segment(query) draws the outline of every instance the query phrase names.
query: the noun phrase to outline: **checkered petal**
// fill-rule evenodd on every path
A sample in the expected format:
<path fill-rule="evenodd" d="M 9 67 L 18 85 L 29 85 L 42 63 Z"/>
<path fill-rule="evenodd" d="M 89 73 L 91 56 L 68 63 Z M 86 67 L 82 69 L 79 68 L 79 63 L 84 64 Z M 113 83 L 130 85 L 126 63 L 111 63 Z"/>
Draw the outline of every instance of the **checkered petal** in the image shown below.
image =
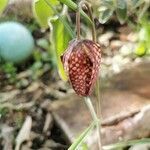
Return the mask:
<path fill-rule="evenodd" d="M 82 96 L 86 96 L 90 95 L 95 84 L 96 80 L 98 76 L 99 69 L 101 58 L 101 50 L 100 45 L 90 40 L 74 40 L 70 42 L 68 47 L 62 57 L 62 62 L 67 73 L 73 88 L 77 94 Z"/>

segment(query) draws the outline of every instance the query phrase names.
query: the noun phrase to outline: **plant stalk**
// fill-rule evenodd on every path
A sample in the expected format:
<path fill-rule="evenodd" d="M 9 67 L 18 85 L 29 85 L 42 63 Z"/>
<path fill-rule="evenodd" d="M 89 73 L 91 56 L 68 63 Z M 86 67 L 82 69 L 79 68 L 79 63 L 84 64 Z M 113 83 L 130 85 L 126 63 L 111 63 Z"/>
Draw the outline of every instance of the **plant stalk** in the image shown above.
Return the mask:
<path fill-rule="evenodd" d="M 61 2 L 66 5 L 73 10 L 76 11 L 78 10 L 78 7 L 76 3 L 71 0 L 58 0 Z M 85 21 L 89 24 L 93 23 L 92 22 L 91 20 L 83 10 L 81 8 L 80 13 L 83 17 Z"/>
<path fill-rule="evenodd" d="M 98 140 L 98 144 L 99 150 L 102 150 L 101 139 L 99 132 L 99 126 L 100 122 L 99 118 L 98 118 L 93 105 L 90 98 L 89 97 L 85 97 L 85 102 L 89 110 L 94 121 L 97 122 L 96 125 L 97 134 Z"/>
<path fill-rule="evenodd" d="M 96 108 L 97 116 L 99 117 L 96 117 L 100 120 L 102 119 L 100 119 L 102 115 L 101 114 L 101 108 L 100 99 L 100 95 L 99 76 L 96 82 L 96 90 L 95 88 L 96 92 Z M 94 19 L 92 14 L 92 10 L 91 7 L 87 1 L 81 1 L 83 2 L 79 5 L 84 4 L 86 5 L 84 6 L 86 6 L 88 10 L 89 16 L 92 22 L 92 38 L 94 42 L 97 42 L 97 39 L 95 26 Z M 101 121 L 99 121 L 97 125 L 98 140 L 99 150 L 103 149 L 102 148 L 101 139 Z"/>
<path fill-rule="evenodd" d="M 101 109 L 100 98 L 100 90 L 99 86 L 100 88 L 99 83 L 99 77 L 96 82 L 96 96 L 97 100 L 96 101 L 96 109 L 97 115 L 99 120 L 101 121 L 101 115 L 102 117 L 101 113 Z M 97 129 L 99 133 L 98 138 L 100 141 L 100 143 L 101 143 L 101 122 L 98 123 L 100 124 L 96 127 L 99 129 Z M 100 145 L 102 150 L 102 144 L 101 144 Z"/>
<path fill-rule="evenodd" d="M 80 8 L 78 6 L 78 11 L 76 13 L 76 25 L 77 35 L 77 39 L 80 40 L 80 25 L 81 27 L 80 22 Z"/>
<path fill-rule="evenodd" d="M 100 120 L 101 114 L 100 97 L 99 84 L 99 79 L 98 77 L 96 84 L 96 95 L 97 99 L 96 97 L 97 115 L 91 101 L 89 97 L 87 97 L 86 96 L 85 101 L 89 109 L 94 120 L 99 120 L 96 126 L 97 126 L 98 143 L 99 149 L 100 150 L 102 150 L 101 137 L 101 124 Z M 76 19 L 77 31 L 77 39 L 80 39 L 80 13 L 82 9 L 82 6 L 85 5 L 88 11 L 89 16 L 92 22 L 92 38 L 94 42 L 97 42 L 96 32 L 94 20 L 92 13 L 92 10 L 90 4 L 86 1 L 84 0 L 79 3 L 78 8 L 76 15 Z"/>

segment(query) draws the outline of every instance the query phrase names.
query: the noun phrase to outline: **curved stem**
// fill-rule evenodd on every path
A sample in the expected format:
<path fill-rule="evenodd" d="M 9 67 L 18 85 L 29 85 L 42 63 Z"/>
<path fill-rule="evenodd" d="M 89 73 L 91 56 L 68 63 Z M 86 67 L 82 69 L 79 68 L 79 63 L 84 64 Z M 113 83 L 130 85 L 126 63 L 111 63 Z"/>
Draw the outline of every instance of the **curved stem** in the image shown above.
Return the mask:
<path fill-rule="evenodd" d="M 70 8 L 75 11 L 77 11 L 78 7 L 76 3 L 70 0 L 58 0 L 61 2 L 66 5 Z M 93 23 L 92 22 L 91 20 L 83 10 L 80 10 L 80 14 L 82 15 L 84 20 L 89 24 Z"/>
<path fill-rule="evenodd" d="M 83 5 L 85 5 L 88 11 L 90 19 L 91 19 L 92 23 L 91 26 L 92 24 L 92 38 L 94 42 L 97 42 L 96 37 L 96 31 L 95 27 L 94 20 L 92 13 L 92 9 L 90 5 L 87 1 L 84 0 L 79 3 L 77 14 L 78 13 L 81 11 Z M 80 17 L 79 15 L 79 19 L 80 21 Z"/>
<path fill-rule="evenodd" d="M 78 6 L 78 11 L 76 13 L 76 22 L 77 36 L 78 41 L 80 38 L 80 8 Z"/>
<path fill-rule="evenodd" d="M 97 42 L 96 33 L 95 25 L 94 20 L 92 13 L 92 9 L 90 4 L 86 1 L 83 1 L 86 6 L 88 10 L 89 16 L 92 22 L 92 38 L 94 42 Z"/>
<path fill-rule="evenodd" d="M 100 96 L 100 92 L 99 77 L 96 82 L 96 99 L 97 97 L 96 104 L 97 114 L 99 121 L 101 117 L 101 111 Z M 96 31 L 94 20 L 92 13 L 92 10 L 90 5 L 86 2 L 85 2 L 87 9 L 88 7 L 89 16 L 92 21 L 92 37 L 94 42 L 97 42 Z M 101 138 L 101 122 L 99 122 L 98 126 L 97 124 L 98 135 L 98 139 L 99 141 L 98 140 L 99 148 L 100 149 L 102 149 Z"/>
<path fill-rule="evenodd" d="M 97 115 L 100 121 L 101 121 L 101 115 L 102 117 L 101 113 L 101 109 L 100 98 L 100 90 L 99 86 L 100 88 L 99 83 L 99 77 L 96 82 L 96 96 L 97 100 L 96 101 L 96 105 Z M 99 141 L 100 139 L 100 144 L 99 144 L 101 147 L 102 150 L 101 137 L 101 122 L 100 122 L 97 128 L 98 128 L 99 136 L 98 134 Z"/>
<path fill-rule="evenodd" d="M 76 14 L 76 18 L 77 32 L 77 38 L 80 39 L 80 11 L 82 10 L 82 6 L 85 5 L 86 6 L 88 10 L 89 16 L 92 22 L 92 38 L 94 42 L 97 42 L 96 33 L 95 25 L 94 20 L 92 13 L 92 10 L 90 4 L 86 1 L 82 0 L 84 1 L 82 1 L 79 3 L 78 8 Z"/>
<path fill-rule="evenodd" d="M 102 150 L 101 139 L 101 137 L 99 133 L 100 133 L 100 121 L 96 113 L 93 105 L 90 98 L 89 97 L 85 97 L 85 102 L 89 110 L 94 121 L 94 122 L 98 122 L 96 123 L 96 127 L 97 133 L 96 131 L 98 139 L 98 144 L 99 150 Z"/>
<path fill-rule="evenodd" d="M 83 3 L 86 7 L 88 11 L 90 19 L 91 19 L 92 23 L 92 38 L 94 42 L 97 42 L 96 32 L 94 20 L 92 13 L 92 10 L 90 4 L 86 1 L 84 0 L 80 2 L 78 6 L 78 10 L 76 14 L 76 18 L 77 30 L 77 38 L 80 39 L 80 9 L 82 9 L 82 7 Z M 96 104 L 97 108 L 97 115 L 95 112 L 94 107 L 90 107 L 92 108 L 89 107 L 91 113 L 93 116 L 94 121 L 95 119 L 99 119 L 100 121 L 101 112 L 100 99 L 99 83 L 99 79 L 97 79 L 96 86 L 96 93 L 97 101 L 96 99 L 97 106 Z M 97 124 L 98 141 L 99 150 L 102 150 L 101 139 L 101 122 L 99 121 Z M 89 98 L 86 98 L 85 100 L 87 105 L 90 104 L 89 106 L 92 104 Z"/>
<path fill-rule="evenodd" d="M 87 105 L 90 111 L 91 115 L 94 121 L 95 119 L 95 121 L 99 120 L 97 117 L 95 110 L 90 98 L 89 97 L 85 97 L 85 102 Z"/>

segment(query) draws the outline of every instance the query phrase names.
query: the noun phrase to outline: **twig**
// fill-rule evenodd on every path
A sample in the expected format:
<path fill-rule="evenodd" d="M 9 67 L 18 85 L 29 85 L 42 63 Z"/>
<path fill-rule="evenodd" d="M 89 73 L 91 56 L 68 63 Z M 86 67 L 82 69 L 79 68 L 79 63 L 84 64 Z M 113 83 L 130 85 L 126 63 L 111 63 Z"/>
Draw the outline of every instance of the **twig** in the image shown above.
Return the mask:
<path fill-rule="evenodd" d="M 34 105 L 34 103 L 32 100 L 31 102 L 18 104 L 19 105 L 15 105 L 11 103 L 4 103 L 0 105 L 0 108 L 8 108 L 14 110 L 24 110 L 28 109 Z"/>
<path fill-rule="evenodd" d="M 51 114 L 49 113 L 47 113 L 45 120 L 44 126 L 43 129 L 43 133 L 46 133 L 51 126 L 52 128 L 53 119 Z"/>
<path fill-rule="evenodd" d="M 139 109 L 141 108 L 137 109 L 131 112 L 121 113 L 115 115 L 107 119 L 103 120 L 101 124 L 104 126 L 109 126 L 119 123 L 121 121 L 133 116 L 138 113 L 139 113 L 141 109 Z"/>
<path fill-rule="evenodd" d="M 31 116 L 27 116 L 22 126 L 22 127 L 19 132 L 17 136 L 15 142 L 16 140 L 15 150 L 20 150 L 21 148 L 21 144 L 25 141 L 29 140 L 30 139 L 30 135 L 32 126 L 32 120 Z"/>
<path fill-rule="evenodd" d="M 3 102 L 4 103 L 8 101 L 12 100 L 12 98 L 16 97 L 17 93 L 18 95 L 20 91 L 18 90 L 12 90 L 14 91 L 9 91 L 9 95 L 8 92 L 0 93 L 0 106 Z"/>

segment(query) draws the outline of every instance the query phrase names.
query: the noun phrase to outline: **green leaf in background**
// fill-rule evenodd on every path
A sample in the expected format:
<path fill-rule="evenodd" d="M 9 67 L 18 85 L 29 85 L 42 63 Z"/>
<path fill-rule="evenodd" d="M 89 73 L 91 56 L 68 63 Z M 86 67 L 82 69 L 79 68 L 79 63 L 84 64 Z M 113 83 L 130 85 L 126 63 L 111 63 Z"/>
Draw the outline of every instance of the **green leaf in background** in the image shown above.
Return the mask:
<path fill-rule="evenodd" d="M 117 8 L 124 9 L 127 7 L 126 4 L 127 6 L 126 1 L 127 0 L 116 0 Z"/>
<path fill-rule="evenodd" d="M 142 55 L 146 54 L 146 43 L 145 42 L 141 42 L 141 44 L 140 42 L 135 50 L 135 54 L 139 56 L 144 56 Z"/>
<path fill-rule="evenodd" d="M 126 20 L 127 18 L 127 4 L 126 0 L 117 0 L 117 5 L 116 12 L 118 19 L 122 25 Z"/>
<path fill-rule="evenodd" d="M 139 40 L 141 41 L 145 41 L 146 40 L 148 36 L 147 31 L 145 27 L 144 27 L 140 29 L 139 34 Z"/>
<path fill-rule="evenodd" d="M 50 8 L 44 0 L 34 0 L 33 3 L 33 13 L 35 17 L 39 23 L 41 27 L 45 29 L 48 28 L 48 19 L 54 15 L 54 11 Z M 52 5 L 57 6 L 59 3 L 59 1 L 55 0 L 48 0 Z"/>
<path fill-rule="evenodd" d="M 7 5 L 8 1 L 9 0 L 0 0 L 0 16 L 1 14 L 4 10 Z"/>
<path fill-rule="evenodd" d="M 68 44 L 71 39 L 71 37 L 67 30 L 66 29 L 64 25 L 60 19 L 58 19 L 54 20 L 51 24 L 51 28 L 50 26 L 52 32 L 51 34 L 51 38 L 50 40 L 53 48 L 56 53 L 56 57 L 58 70 L 60 76 L 65 82 L 67 79 L 67 77 L 65 72 L 60 58 L 64 51 L 67 47 Z M 66 20 L 66 17 L 64 16 L 60 16 L 65 20 Z"/>
<path fill-rule="evenodd" d="M 145 41 L 150 42 L 150 23 L 148 24 L 144 26 L 142 26 L 144 27 L 140 29 L 139 34 L 139 40 L 141 41 Z"/>
<path fill-rule="evenodd" d="M 61 2 L 66 5 L 70 8 L 74 10 L 78 9 L 77 8 L 76 2 L 75 4 L 72 0 L 58 0 Z"/>
<path fill-rule="evenodd" d="M 58 70 L 59 73 L 61 78 L 66 81 L 67 79 L 67 77 L 63 68 L 60 57 L 66 48 L 70 39 L 74 37 L 74 33 L 71 28 L 67 21 L 66 17 L 62 17 L 64 16 L 58 12 L 55 7 L 55 6 L 60 3 L 56 0 L 35 0 L 33 6 L 33 10 L 35 10 L 36 14 L 38 14 L 39 12 L 38 18 L 40 19 L 43 26 L 43 27 L 47 28 L 47 26 L 50 26 L 51 32 L 51 36 L 50 40 L 51 42 L 50 49 L 51 49 L 50 53 L 53 57 L 53 60 L 52 60 L 54 64 L 57 64 Z M 43 14 L 45 14 L 45 9 L 47 13 L 44 19 L 43 21 Z M 51 12 L 51 16 L 50 17 L 49 12 Z M 42 8 L 41 10 L 41 5 L 43 5 Z M 38 12 L 38 9 L 39 10 L 41 11 Z M 54 15 L 56 16 L 53 16 Z"/>
<path fill-rule="evenodd" d="M 37 45 L 42 48 L 48 51 L 49 49 L 49 42 L 44 38 L 39 39 L 37 41 Z"/>
<path fill-rule="evenodd" d="M 81 148 L 81 150 L 88 150 L 88 147 L 86 143 L 82 143 Z"/>
<path fill-rule="evenodd" d="M 148 54 L 149 56 L 150 52 L 150 22 L 148 18 L 144 18 L 141 20 L 141 24 L 142 26 L 140 30 L 138 35 L 139 43 L 137 49 L 136 47 L 136 51 L 135 51 L 138 56 L 143 56 L 144 54 Z M 145 48 L 142 48 L 143 47 Z"/>
<path fill-rule="evenodd" d="M 144 1 L 142 0 L 132 0 L 131 2 L 132 8 L 135 8 L 140 6 Z"/>
<path fill-rule="evenodd" d="M 105 8 L 107 9 L 101 9 L 100 7 L 99 12 L 100 12 L 99 19 L 100 23 L 104 24 L 105 23 L 109 20 L 113 13 L 113 9 L 109 9 Z"/>
<path fill-rule="evenodd" d="M 83 141 L 87 136 L 88 134 L 89 136 L 89 134 L 97 123 L 98 122 L 92 122 L 94 123 L 90 123 L 92 124 L 79 136 L 69 148 L 68 150 L 77 150 L 77 149 Z"/>
<path fill-rule="evenodd" d="M 110 8 L 114 7 L 114 3 L 115 5 L 114 0 L 102 0 L 101 3 L 103 4 L 100 4 L 108 7 L 106 8 Z"/>

